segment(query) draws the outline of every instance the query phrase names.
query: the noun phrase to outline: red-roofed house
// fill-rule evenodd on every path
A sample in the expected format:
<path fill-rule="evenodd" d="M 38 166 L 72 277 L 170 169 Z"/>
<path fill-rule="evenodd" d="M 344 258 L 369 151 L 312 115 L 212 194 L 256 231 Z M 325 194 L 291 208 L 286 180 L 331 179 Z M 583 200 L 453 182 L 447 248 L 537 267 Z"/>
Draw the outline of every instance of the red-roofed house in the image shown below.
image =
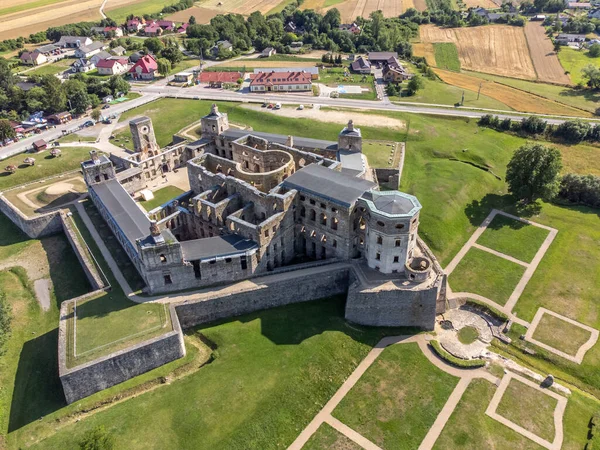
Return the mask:
<path fill-rule="evenodd" d="M 144 24 L 145 22 L 143 18 L 134 18 L 127 21 L 126 27 L 129 33 L 130 32 L 137 32 L 144 28 Z"/>
<path fill-rule="evenodd" d="M 166 20 L 159 20 L 155 23 L 159 26 L 165 31 L 169 32 L 173 32 L 174 31 L 176 26 L 175 22 Z"/>
<path fill-rule="evenodd" d="M 285 91 L 307 91 L 312 89 L 311 74 L 304 72 L 263 72 L 256 74 L 250 83 L 250 92 L 256 92 Z"/>
<path fill-rule="evenodd" d="M 96 63 L 96 67 L 100 75 L 116 75 L 121 74 L 127 71 L 128 67 L 128 62 L 127 58 L 122 58 L 116 59 L 105 59 L 101 60 Z"/>
<path fill-rule="evenodd" d="M 189 25 L 188 23 L 183 23 L 177 30 L 178 33 L 185 33 Z"/>
<path fill-rule="evenodd" d="M 27 65 L 39 65 L 44 63 L 48 60 L 46 56 L 38 51 L 28 52 L 26 51 L 21 54 L 20 59 L 22 64 Z"/>
<path fill-rule="evenodd" d="M 210 87 L 214 87 L 221 88 L 223 84 L 233 84 L 237 83 L 237 80 L 243 76 L 240 72 L 202 72 L 200 75 L 200 83 L 208 83 Z"/>
<path fill-rule="evenodd" d="M 144 28 L 144 34 L 147 36 L 157 36 L 162 35 L 163 31 L 163 30 L 157 23 L 153 23 L 148 25 Z"/>
<path fill-rule="evenodd" d="M 150 55 L 145 55 L 137 61 L 134 65 L 129 71 L 132 78 L 136 80 L 153 80 L 158 73 L 158 68 L 156 60 Z"/>

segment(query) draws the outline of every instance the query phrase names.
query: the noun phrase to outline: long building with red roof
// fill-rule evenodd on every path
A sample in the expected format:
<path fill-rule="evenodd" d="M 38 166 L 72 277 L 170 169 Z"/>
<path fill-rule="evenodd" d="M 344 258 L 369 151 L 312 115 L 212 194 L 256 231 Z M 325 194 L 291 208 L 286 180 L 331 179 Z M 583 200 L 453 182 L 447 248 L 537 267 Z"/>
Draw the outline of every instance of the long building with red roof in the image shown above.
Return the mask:
<path fill-rule="evenodd" d="M 207 71 L 201 73 L 199 78 L 201 83 L 208 83 L 212 87 L 220 87 L 224 84 L 231 83 L 236 83 L 238 79 L 242 77 L 242 74 L 239 72 L 205 72 Z"/>
<path fill-rule="evenodd" d="M 312 85 L 311 74 L 304 72 L 262 72 L 253 75 L 250 85 L 250 91 L 253 92 L 290 91 L 295 91 L 295 92 L 312 90 Z"/>

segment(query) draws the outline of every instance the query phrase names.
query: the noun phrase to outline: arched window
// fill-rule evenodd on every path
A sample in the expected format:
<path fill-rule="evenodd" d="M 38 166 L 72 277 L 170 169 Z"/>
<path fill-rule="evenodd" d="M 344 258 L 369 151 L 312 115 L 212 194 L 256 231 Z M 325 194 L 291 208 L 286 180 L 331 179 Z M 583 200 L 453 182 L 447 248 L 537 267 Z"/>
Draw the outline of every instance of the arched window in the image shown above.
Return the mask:
<path fill-rule="evenodd" d="M 161 263 L 166 263 L 167 261 L 167 259 L 165 255 L 164 254 L 160 254 L 160 259 Z"/>
<path fill-rule="evenodd" d="M 305 217 L 306 215 L 306 209 L 303 205 L 300 210 L 300 215 L 301 217 Z"/>
<path fill-rule="evenodd" d="M 315 210 L 311 209 L 310 212 L 310 220 L 315 221 L 316 219 L 316 214 Z"/>
<path fill-rule="evenodd" d="M 320 216 L 320 222 L 322 225 L 326 225 L 327 223 L 327 216 L 323 213 L 321 213 Z"/>
<path fill-rule="evenodd" d="M 333 230 L 337 230 L 338 228 L 338 222 L 339 222 L 337 218 L 336 217 L 332 217 L 331 222 L 331 227 Z"/>

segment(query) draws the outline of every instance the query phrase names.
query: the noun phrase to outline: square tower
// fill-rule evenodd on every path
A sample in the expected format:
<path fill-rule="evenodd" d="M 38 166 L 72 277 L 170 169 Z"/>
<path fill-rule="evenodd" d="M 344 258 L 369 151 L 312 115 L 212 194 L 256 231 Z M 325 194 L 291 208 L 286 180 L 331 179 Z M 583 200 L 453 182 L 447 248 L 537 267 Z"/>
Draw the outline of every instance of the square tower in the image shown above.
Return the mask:
<path fill-rule="evenodd" d="M 359 128 L 355 128 L 352 120 L 349 120 L 348 124 L 340 133 L 338 137 L 338 150 L 346 150 L 354 152 L 362 152 L 362 137 L 361 132 Z"/>
<path fill-rule="evenodd" d="M 160 149 L 157 143 L 154 132 L 151 119 L 145 116 L 133 120 L 129 122 L 130 128 L 132 135 L 134 148 L 135 152 L 139 152 L 146 154 L 154 155 L 158 153 Z"/>
<path fill-rule="evenodd" d="M 83 173 L 85 181 L 88 186 L 110 180 L 116 178 L 116 173 L 113 164 L 106 155 L 100 155 L 93 149 L 90 153 L 91 159 L 81 163 Z"/>
<path fill-rule="evenodd" d="M 203 135 L 210 135 L 215 136 L 221 134 L 229 128 L 228 117 L 227 113 L 220 113 L 216 104 L 213 104 L 211 108 L 211 112 L 207 115 L 201 118 L 201 131 Z"/>

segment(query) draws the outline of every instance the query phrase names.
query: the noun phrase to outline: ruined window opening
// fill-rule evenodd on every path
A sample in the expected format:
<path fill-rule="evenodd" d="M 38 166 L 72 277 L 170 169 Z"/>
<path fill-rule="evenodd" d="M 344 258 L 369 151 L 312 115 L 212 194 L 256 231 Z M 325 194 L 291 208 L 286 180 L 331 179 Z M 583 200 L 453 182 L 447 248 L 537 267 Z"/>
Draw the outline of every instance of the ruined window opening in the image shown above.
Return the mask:
<path fill-rule="evenodd" d="M 312 205 L 315 205 L 316 204 L 315 200 L 311 199 L 310 199 L 309 203 Z"/>
<path fill-rule="evenodd" d="M 381 227 L 385 227 L 385 223 L 381 221 L 377 221 L 377 225 Z"/>
<path fill-rule="evenodd" d="M 332 206 L 331 210 L 333 213 L 337 213 L 338 212 L 337 208 L 333 207 Z"/>
<path fill-rule="evenodd" d="M 164 254 L 160 254 L 160 260 L 162 263 L 166 263 L 167 261 L 167 259 L 165 255 Z"/>
<path fill-rule="evenodd" d="M 320 214 L 320 222 L 322 225 L 326 225 L 327 223 L 327 217 L 324 213 Z"/>
<path fill-rule="evenodd" d="M 300 215 L 301 217 L 305 217 L 306 215 L 306 210 L 304 206 L 302 206 L 300 211 Z"/>
<path fill-rule="evenodd" d="M 264 232 L 264 236 L 267 237 L 269 236 L 269 230 L 265 230 Z"/>
<path fill-rule="evenodd" d="M 338 222 L 339 222 L 337 218 L 333 217 L 331 223 L 331 227 L 333 230 L 337 230 L 338 228 Z"/>
<path fill-rule="evenodd" d="M 300 201 L 305 201 L 305 196 L 301 195 L 300 197 Z"/>
<path fill-rule="evenodd" d="M 195 278 L 200 279 L 201 279 L 200 261 L 196 260 L 197 261 L 192 261 L 192 263 L 194 271 Z"/>
<path fill-rule="evenodd" d="M 381 254 L 378 252 L 377 251 L 375 259 L 377 260 L 381 260 Z"/>
<path fill-rule="evenodd" d="M 227 263 L 231 263 L 232 262 L 232 258 L 225 258 L 225 262 Z"/>
<path fill-rule="evenodd" d="M 359 239 L 359 243 L 361 246 L 364 245 L 364 241 L 362 237 Z"/>
<path fill-rule="evenodd" d="M 247 268 L 247 259 L 245 255 L 243 256 L 241 256 L 240 261 L 242 270 L 246 270 Z"/>
<path fill-rule="evenodd" d="M 337 248 L 337 240 L 334 239 L 332 244 L 333 248 Z"/>
<path fill-rule="evenodd" d="M 95 181 L 98 182 L 102 181 L 101 180 L 99 175 L 96 175 L 95 177 Z"/>
<path fill-rule="evenodd" d="M 377 236 L 377 244 L 382 245 L 383 243 L 382 237 L 381 236 Z"/>
<path fill-rule="evenodd" d="M 366 222 L 365 222 L 364 218 L 361 217 L 359 220 L 359 226 L 360 230 L 365 230 L 366 226 Z"/>
<path fill-rule="evenodd" d="M 316 219 L 316 212 L 313 210 L 311 210 L 310 213 L 310 220 L 315 221 Z"/>
<path fill-rule="evenodd" d="M 326 209 L 326 205 L 324 203 L 320 203 L 320 207 L 323 209 Z"/>
<path fill-rule="evenodd" d="M 164 275 L 164 281 L 165 285 L 172 284 L 172 280 L 170 275 Z"/>
<path fill-rule="evenodd" d="M 400 247 L 401 244 L 401 240 L 400 239 L 396 239 L 395 242 L 395 247 Z"/>
<path fill-rule="evenodd" d="M 327 242 L 327 238 L 326 235 L 323 234 L 321 238 L 321 242 L 325 243 Z"/>
<path fill-rule="evenodd" d="M 104 180 L 108 180 L 109 178 L 107 174 L 105 174 L 107 173 L 103 174 L 104 178 Z"/>
<path fill-rule="evenodd" d="M 399 263 L 399 256 L 394 256 L 393 262 L 395 263 Z"/>
<path fill-rule="evenodd" d="M 397 224 L 395 228 L 398 229 L 402 229 L 404 228 L 404 224 Z"/>

